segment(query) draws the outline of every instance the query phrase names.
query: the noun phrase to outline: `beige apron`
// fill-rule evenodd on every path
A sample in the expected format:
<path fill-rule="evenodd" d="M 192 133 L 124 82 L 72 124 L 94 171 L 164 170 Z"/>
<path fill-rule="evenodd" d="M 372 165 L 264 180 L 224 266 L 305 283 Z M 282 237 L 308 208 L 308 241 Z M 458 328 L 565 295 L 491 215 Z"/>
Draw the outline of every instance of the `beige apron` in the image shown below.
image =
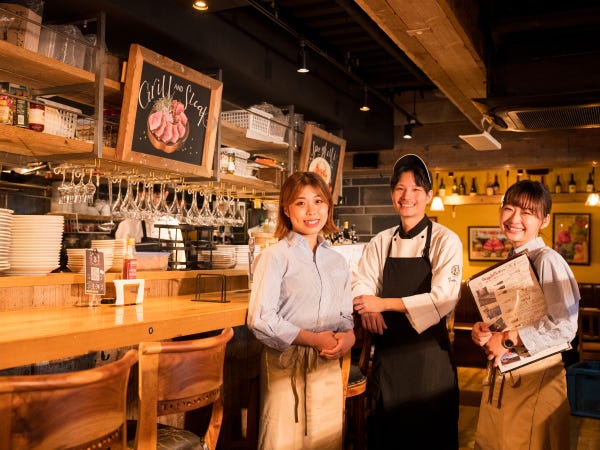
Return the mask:
<path fill-rule="evenodd" d="M 266 347 L 261 357 L 261 411 L 258 450 L 340 450 L 342 446 L 343 389 L 340 360 L 329 360 L 320 357 L 314 348 L 294 345 L 282 352 Z"/>
<path fill-rule="evenodd" d="M 491 382 L 484 385 L 474 448 L 480 450 L 569 450 L 569 433 L 570 411 L 567 397 L 566 374 L 561 355 L 557 354 L 518 369 L 504 375 L 495 370 Z"/>

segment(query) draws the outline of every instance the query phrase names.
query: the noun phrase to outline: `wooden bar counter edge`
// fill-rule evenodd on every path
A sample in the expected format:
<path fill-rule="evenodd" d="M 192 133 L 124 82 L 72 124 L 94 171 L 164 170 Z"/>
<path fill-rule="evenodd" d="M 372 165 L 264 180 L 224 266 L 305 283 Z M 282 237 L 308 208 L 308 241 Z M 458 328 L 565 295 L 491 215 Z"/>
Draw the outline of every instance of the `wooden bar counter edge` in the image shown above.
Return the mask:
<path fill-rule="evenodd" d="M 243 270 L 205 270 L 201 271 L 181 271 L 139 272 L 137 278 L 143 278 L 148 285 L 143 304 L 119 306 L 103 304 L 96 307 L 54 304 L 14 309 L 7 308 L 0 312 L 0 370 L 37 362 L 69 357 L 112 348 L 135 345 L 143 341 L 155 341 L 236 326 L 245 324 L 248 305 L 247 272 Z M 40 276 L 0 277 L 0 290 L 19 292 L 26 296 L 37 289 L 47 293 L 49 289 L 65 287 L 83 293 L 83 275 L 59 273 Z M 194 301 L 197 274 L 226 275 L 228 280 L 226 303 Z M 212 282 L 201 290 L 200 300 L 221 300 L 221 291 L 215 288 L 213 277 L 205 277 Z M 107 273 L 107 290 L 120 275 Z"/>

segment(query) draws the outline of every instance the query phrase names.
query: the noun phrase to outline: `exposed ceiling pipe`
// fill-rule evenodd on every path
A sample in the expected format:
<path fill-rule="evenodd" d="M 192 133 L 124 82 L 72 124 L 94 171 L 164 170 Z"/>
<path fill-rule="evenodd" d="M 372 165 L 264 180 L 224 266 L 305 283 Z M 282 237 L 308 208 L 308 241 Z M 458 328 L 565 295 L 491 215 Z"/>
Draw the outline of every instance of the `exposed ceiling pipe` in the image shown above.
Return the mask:
<path fill-rule="evenodd" d="M 349 72 L 345 64 L 341 63 L 322 50 L 304 36 L 260 4 L 255 0 L 247 0 L 249 4 L 290 34 L 297 40 L 301 39 L 305 42 L 305 46 L 309 48 L 317 54 L 339 69 L 358 84 L 366 89 L 377 97 L 384 103 L 410 118 L 414 118 L 418 123 L 418 119 L 409 112 L 383 95 L 377 90 L 371 87 L 367 84 L 358 76 L 353 72 Z"/>

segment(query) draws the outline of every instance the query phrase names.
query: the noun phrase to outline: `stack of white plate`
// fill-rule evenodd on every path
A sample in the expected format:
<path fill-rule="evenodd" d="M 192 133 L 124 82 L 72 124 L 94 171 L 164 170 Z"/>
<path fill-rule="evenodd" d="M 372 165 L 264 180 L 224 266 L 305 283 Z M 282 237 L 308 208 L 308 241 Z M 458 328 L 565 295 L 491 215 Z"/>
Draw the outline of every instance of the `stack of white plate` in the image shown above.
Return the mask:
<path fill-rule="evenodd" d="M 218 248 L 212 251 L 212 268 L 217 269 L 225 269 L 234 267 L 236 263 L 236 257 L 234 248 L 230 245 L 223 246 L 217 246 Z M 198 255 L 198 261 L 203 262 L 209 262 L 211 259 L 211 251 L 207 250 L 202 250 Z"/>
<path fill-rule="evenodd" d="M 91 248 L 96 248 L 102 251 L 108 250 L 112 251 L 112 265 L 109 267 L 105 265 L 108 269 L 106 271 L 114 272 L 118 272 L 122 271 L 124 253 L 125 249 L 125 239 L 119 239 L 115 240 L 111 239 L 105 240 L 91 240 Z M 105 256 L 106 259 L 106 253 Z"/>
<path fill-rule="evenodd" d="M 10 269 L 9 255 L 11 246 L 11 227 L 12 215 L 13 211 L 8 209 L 4 209 L 0 208 L 0 272 Z"/>
<path fill-rule="evenodd" d="M 10 269 L 6 272 L 11 275 L 45 275 L 60 266 L 60 255 L 64 225 L 64 217 L 60 215 L 13 215 L 11 223 L 11 247 L 9 257 Z"/>
<path fill-rule="evenodd" d="M 86 249 L 76 248 L 66 249 L 67 253 L 67 266 L 72 272 L 79 273 L 83 273 L 85 269 L 85 265 Z M 97 250 L 103 253 L 104 265 L 104 269 L 105 273 L 108 269 L 110 269 L 113 263 L 113 249 L 104 248 L 102 249 L 98 248 Z"/>
<path fill-rule="evenodd" d="M 249 263 L 249 245 L 232 245 L 235 249 L 236 259 L 236 264 L 235 269 L 248 269 Z M 254 257 L 256 258 L 260 251 L 260 246 L 255 244 Z"/>

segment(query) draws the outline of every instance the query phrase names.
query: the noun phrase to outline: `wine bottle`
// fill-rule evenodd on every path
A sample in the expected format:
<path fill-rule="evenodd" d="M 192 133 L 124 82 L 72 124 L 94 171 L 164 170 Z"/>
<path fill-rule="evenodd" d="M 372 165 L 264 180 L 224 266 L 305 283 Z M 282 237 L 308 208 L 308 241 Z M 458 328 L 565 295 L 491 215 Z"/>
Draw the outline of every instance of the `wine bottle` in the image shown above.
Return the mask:
<path fill-rule="evenodd" d="M 495 195 L 499 194 L 500 188 L 500 186 L 498 180 L 498 176 L 499 175 L 495 174 L 494 179 L 494 181 L 492 185 L 493 195 Z"/>
<path fill-rule="evenodd" d="M 562 185 L 560 181 L 560 177 L 561 176 L 557 175 L 556 180 L 554 187 L 554 193 L 556 194 L 560 194 L 562 191 Z"/>
<path fill-rule="evenodd" d="M 348 221 L 344 221 L 343 224 L 343 244 L 350 243 L 351 240 L 349 228 L 349 223 Z"/>
<path fill-rule="evenodd" d="M 351 242 L 354 244 L 358 242 L 360 240 L 356 231 L 355 224 L 353 224 L 351 225 L 350 234 Z"/>
<path fill-rule="evenodd" d="M 453 183 L 451 187 L 451 190 L 452 194 L 458 194 L 459 190 L 458 183 L 457 185 L 456 178 L 453 178 Z"/>
<path fill-rule="evenodd" d="M 438 189 L 438 195 L 442 197 L 444 197 L 446 194 L 446 190 L 444 182 L 442 177 L 441 179 L 441 182 Z"/>
<path fill-rule="evenodd" d="M 466 193 L 466 186 L 464 180 L 464 176 L 461 176 L 459 187 L 458 185 L 459 195 L 465 195 Z"/>
<path fill-rule="evenodd" d="M 576 182 L 575 182 L 573 173 L 571 173 L 570 176 L 570 180 L 568 186 L 568 192 L 572 194 L 575 193 L 576 193 Z"/>
<path fill-rule="evenodd" d="M 475 179 L 473 176 L 469 194 L 470 195 L 477 195 L 477 189 L 475 181 Z"/>
<path fill-rule="evenodd" d="M 586 193 L 590 193 L 594 192 L 594 182 L 593 177 L 591 171 L 586 182 Z"/>

